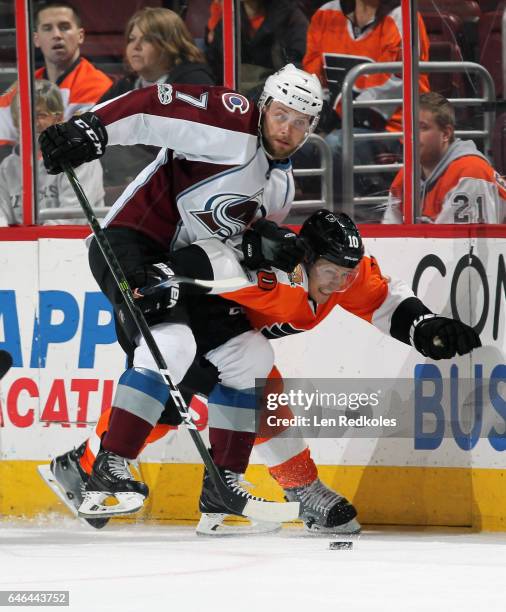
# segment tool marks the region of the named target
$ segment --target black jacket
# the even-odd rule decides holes
[[[169,73],[165,83],[197,84],[206,85],[214,85],[214,79],[210,67],[206,64],[202,63],[182,62],[174,67]],[[98,102],[103,102],[114,98],[135,89],[135,84],[138,77],[135,75],[129,75],[115,82],[111,87],[102,97]]]
[[[300,68],[306,48],[306,40],[308,21],[302,10],[294,5],[293,0],[266,0],[266,17],[259,29],[251,37],[248,17],[241,4],[241,62],[261,66],[274,71],[289,63],[293,63]],[[223,67],[222,62],[223,53],[222,49],[223,33],[223,28],[221,20],[216,28],[213,42],[207,46],[206,55],[218,83],[222,82]]]

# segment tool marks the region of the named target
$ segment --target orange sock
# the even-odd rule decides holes
[[[80,465],[87,474],[91,474],[92,469],[95,459],[95,455],[90,447],[90,441],[88,438],[85,451],[80,459]],[[102,435],[107,431],[112,408],[109,408],[101,414],[99,419],[95,428],[95,433],[101,440]]]
[[[298,454],[284,462],[276,466],[269,468],[269,472],[282,488],[293,488],[307,485],[314,481],[318,476],[317,468],[311,457],[309,447]]]
[[[163,437],[168,431],[177,429],[177,427],[163,424],[157,424],[150,433],[143,446],[141,451],[145,448],[147,444],[154,442]],[[85,451],[80,459],[80,465],[87,474],[91,474],[92,469],[95,458],[95,454],[91,448],[90,439],[88,439],[86,445]],[[111,407],[101,414],[96,426],[94,434],[100,439],[107,430],[111,413]]]

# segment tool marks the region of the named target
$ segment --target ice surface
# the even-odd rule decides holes
[[[304,536],[301,529],[287,528],[277,535],[263,536],[209,538],[197,537],[192,527],[137,524],[112,524],[101,531],[95,531],[70,518],[35,523],[0,522],[0,590],[70,590],[70,607],[59,609],[83,612],[128,611],[137,612],[260,612],[403,611],[493,611],[506,610],[505,562],[506,534],[477,534],[462,530],[366,530],[354,544],[352,551],[328,549],[330,538]],[[20,607],[15,609],[32,611],[37,608]]]

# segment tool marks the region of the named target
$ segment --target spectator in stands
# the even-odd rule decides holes
[[[12,152],[0,163],[0,226],[21,224],[22,219],[22,181],[18,145],[14,145]],[[51,220],[46,224],[63,223],[71,223],[82,224],[86,222],[72,188],[65,175],[48,175],[40,158],[37,168],[38,188],[38,210],[57,208],[77,208],[77,219],[66,221]],[[64,106],[61,91],[56,85],[46,80],[40,79],[35,82],[34,102],[35,108],[35,127],[37,136],[46,128],[64,120]],[[104,206],[104,194],[101,163],[97,160],[74,169],[93,207]],[[14,126],[19,127],[19,95],[15,93],[10,109]]]
[[[125,62],[128,74],[111,87],[102,97],[100,102],[106,101],[132,90],[141,88],[157,83],[161,84],[170,83],[214,85],[213,75],[205,60],[203,52],[199,50],[185,24],[178,14],[169,9],[146,7],[135,13],[128,22],[125,32],[126,45],[125,54]],[[125,185],[131,182],[139,172],[155,159],[159,149],[140,145],[135,147],[109,147],[102,159],[107,187]]]
[[[292,63],[300,68],[305,51],[308,20],[300,8],[291,0],[241,0],[241,82],[238,89],[243,93],[253,97],[260,92],[266,77],[288,63]],[[206,55],[213,70],[217,82],[222,83],[223,69],[223,25],[216,7],[222,3],[213,2],[209,24],[216,24],[215,29],[208,34]]]
[[[483,154],[478,151],[473,141],[455,139],[455,112],[449,101],[437,92],[430,92],[420,96],[419,126],[420,132],[420,161],[422,173],[421,192],[421,216],[416,219],[420,222],[445,224],[464,223],[502,223],[506,210],[506,183],[493,168]],[[403,223],[403,187],[404,173],[401,169],[391,185],[388,204],[383,223]]]
[[[36,10],[35,19],[34,45],[42,51],[45,66],[36,71],[35,79],[46,79],[54,83],[61,89],[64,102],[64,120],[69,119],[72,115],[89,110],[112,84],[112,80],[104,73],[80,56],[80,47],[84,40],[84,32],[79,14],[73,6],[64,1],[57,0],[39,6]],[[11,87],[7,93],[0,98],[0,144],[15,143],[16,133],[9,108],[15,93],[15,88]]]
[[[129,91],[157,83],[175,83],[213,85],[214,81],[211,70],[206,63],[203,53],[199,50],[181,17],[170,9],[146,7],[135,13],[128,22],[125,33],[126,39],[125,61],[129,74],[113,85],[102,97],[100,101],[108,100]]]
[[[341,178],[340,174],[342,145],[340,92],[342,81],[329,82],[330,70],[325,68],[324,54],[343,55],[343,67],[350,68],[350,56],[362,57],[375,62],[402,61],[402,30],[400,0],[334,0],[323,5],[312,17],[307,36],[307,50],[302,64],[306,71],[317,74],[330,91],[329,103],[320,123],[320,127],[333,151],[336,169],[335,178],[336,197],[340,192]],[[388,107],[374,105],[375,99],[402,98],[402,80],[398,75],[382,74],[373,74],[360,77],[355,83],[355,99],[372,103],[368,108],[354,109],[354,125],[356,132],[386,131],[401,131],[401,107],[395,104]],[[377,163],[377,156],[384,152],[399,152],[401,147],[399,140],[385,141],[358,141],[354,143],[356,164]],[[355,187],[360,195],[378,195],[389,188],[382,175],[364,175]],[[419,15],[420,60],[428,61],[429,43],[422,17]],[[421,75],[419,82],[421,92],[429,90],[427,75]],[[356,219],[372,221],[376,219]]]

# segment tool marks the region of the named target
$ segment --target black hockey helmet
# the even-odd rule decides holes
[[[303,224],[299,235],[305,243],[309,251],[309,263],[313,263],[318,258],[324,258],[340,266],[354,268],[361,260],[364,254],[364,248],[358,228],[350,217],[344,213],[333,213],[326,209],[320,209],[308,217]]]

